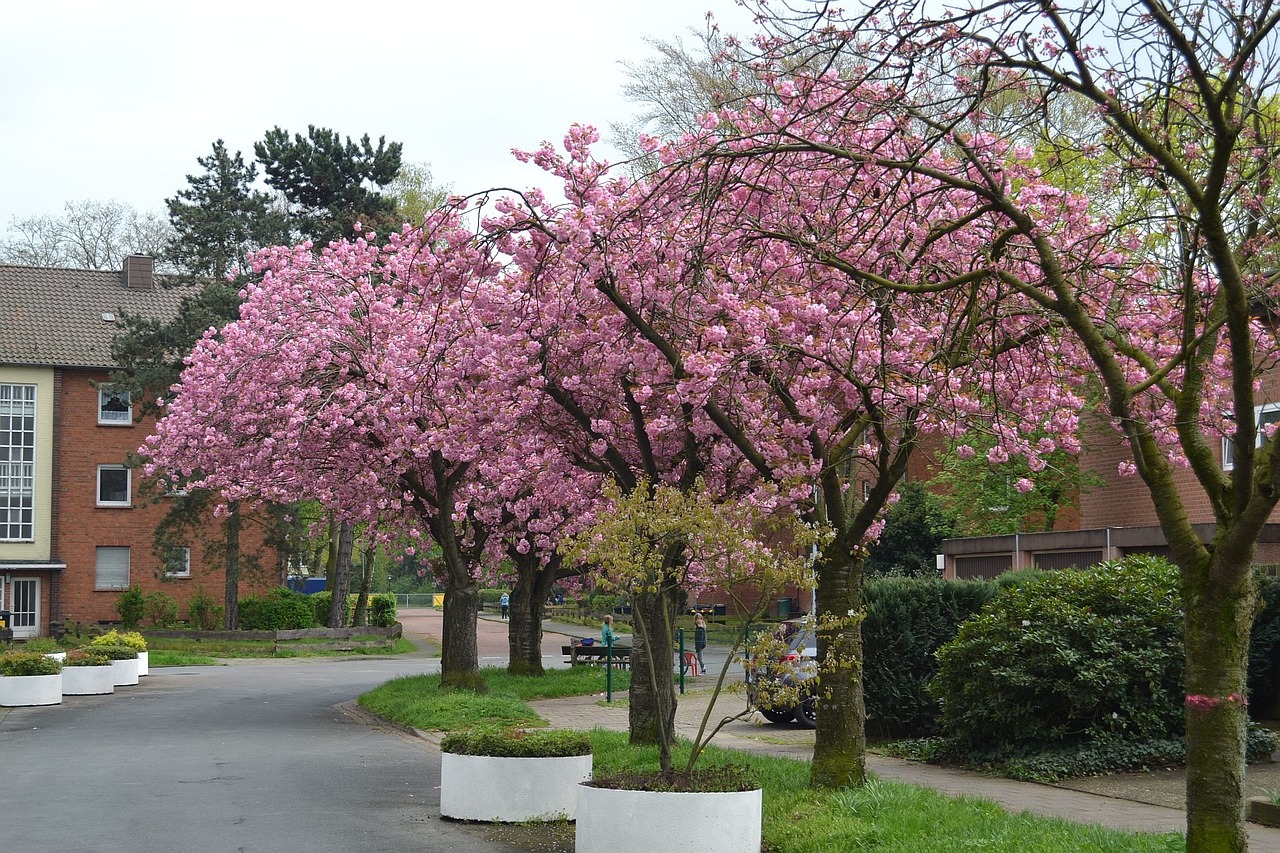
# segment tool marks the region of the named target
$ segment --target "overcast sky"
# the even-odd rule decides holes
[[[15,218],[61,213],[65,201],[118,199],[140,210],[161,210],[219,138],[252,161],[252,145],[273,125],[303,134],[311,123],[357,138],[364,133],[403,143],[405,162],[428,162],[438,182],[462,193],[496,185],[546,185],[539,170],[513,161],[510,148],[535,148],[543,139],[560,140],[571,122],[594,123],[608,139],[610,124],[637,112],[621,95],[622,60],[641,61],[652,53],[644,39],[682,37],[711,11],[728,31],[743,32],[748,17],[729,0],[493,0],[449,4],[428,0],[381,0],[369,4],[232,0],[176,2],[43,0],[39,3],[6,4],[0,31],[0,232]]]

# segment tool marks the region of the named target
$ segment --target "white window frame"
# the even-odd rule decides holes
[[[0,542],[31,542],[35,540],[37,444],[38,386],[26,383],[0,383],[0,416],[30,418],[32,428],[15,430],[11,420],[8,429],[1,433],[7,442],[13,434],[20,434],[20,444],[0,444],[0,493],[5,499],[4,506],[0,508]]]
[[[176,579],[191,578],[190,549],[187,545],[170,549],[170,554],[166,555],[163,568],[165,577]],[[172,571],[169,569],[170,561],[167,557],[171,555],[180,557],[183,567],[182,571]]]
[[[108,385],[99,385],[98,390],[98,409],[97,424],[105,426],[133,426],[133,416],[130,392]],[[112,397],[129,402],[125,412],[110,411],[105,408]]]
[[[96,491],[95,495],[96,501],[96,506],[106,508],[126,508],[131,507],[132,488],[131,475],[131,469],[123,465],[97,465]],[[123,471],[125,475],[125,497],[123,501],[108,501],[102,499],[102,476],[105,471]]]
[[[97,546],[95,553],[95,567],[94,590],[123,590],[129,588],[130,582],[131,555],[129,546]],[[115,575],[115,583],[104,582],[104,576],[107,572]],[[123,566],[119,565],[123,557]],[[123,573],[123,578],[118,577]]]
[[[1255,407],[1256,441],[1255,446],[1260,447],[1265,437],[1263,427],[1272,423],[1280,422],[1280,403],[1268,403]],[[1223,470],[1230,471],[1234,469],[1234,443],[1230,437],[1224,437],[1222,450]]]

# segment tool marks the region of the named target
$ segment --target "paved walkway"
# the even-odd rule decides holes
[[[997,803],[1012,812],[1022,812],[1121,829],[1149,832],[1184,832],[1186,816],[1184,810],[1038,783],[1021,782],[870,754],[867,767],[878,777],[930,788],[949,795],[977,797]],[[767,725],[757,714],[730,722],[714,737],[714,746],[809,761],[813,747],[813,733],[795,725]],[[628,711],[624,700],[608,706],[601,695],[533,702],[532,707],[554,727],[582,729],[602,728],[623,731],[628,728]],[[696,735],[711,697],[716,674],[727,656],[727,650],[708,649],[708,676],[688,679],[688,692],[679,698],[676,717],[677,735],[690,738]],[[544,623],[544,650],[548,666],[561,665],[559,650],[566,636],[590,636],[593,632],[589,627]],[[741,670],[731,664],[724,681],[730,689],[717,699],[715,715],[709,725],[745,709],[745,698],[731,689],[741,682]],[[1249,824],[1250,853],[1280,853],[1280,829]],[[505,644],[505,623],[483,615],[478,630],[482,656],[499,641]],[[405,623],[407,631],[421,631],[431,637],[430,624],[413,619]]]

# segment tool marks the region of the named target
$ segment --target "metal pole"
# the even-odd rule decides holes
[[[679,627],[678,632],[679,689],[681,695],[685,694],[685,672],[684,641],[684,629]]]
[[[606,703],[612,703],[612,638],[611,636],[606,644]]]

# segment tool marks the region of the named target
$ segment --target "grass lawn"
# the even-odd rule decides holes
[[[826,853],[845,850],[884,853],[951,853],[958,850],[991,853],[1167,853],[1186,850],[1181,836],[1120,832],[1025,814],[1011,815],[990,801],[948,797],[930,790],[876,779],[859,788],[837,791],[814,791],[808,787],[809,765],[804,762],[719,749],[712,745],[698,765],[749,764],[761,782],[764,793],[763,840],[770,853]],[[502,669],[482,670],[490,692],[483,696],[463,691],[440,691],[438,675],[396,679],[360,697],[360,705],[382,717],[426,730],[448,731],[484,725],[529,727],[546,725],[523,702],[538,699],[603,692],[605,672],[595,667],[578,667],[568,670],[551,670],[542,678],[511,677]],[[592,732],[595,771],[652,770],[658,767],[657,749],[629,746],[626,733],[597,730]],[[614,690],[625,691],[628,673],[614,671]],[[682,741],[674,751],[677,767],[687,755],[688,744]]]
[[[604,693],[606,685],[606,671],[600,667],[581,666],[568,669],[548,670],[542,678],[510,676],[504,668],[484,668],[481,673],[489,689],[485,695],[463,690],[441,690],[439,675],[410,676],[394,679],[361,696],[358,701],[362,707],[385,718],[427,731],[453,731],[480,726],[513,727],[541,727],[547,724],[524,703],[532,700]],[[613,670],[613,690],[625,693],[630,681],[630,671]]]
[[[307,647],[330,640],[307,639],[276,644],[268,640],[209,640],[189,638],[152,637],[147,638],[151,665],[156,666],[213,664],[216,658],[289,658],[306,656],[397,655],[415,652],[415,645],[407,639],[397,639],[391,648],[368,648],[345,651],[318,651]],[[354,639],[376,639],[372,637],[358,637]]]

